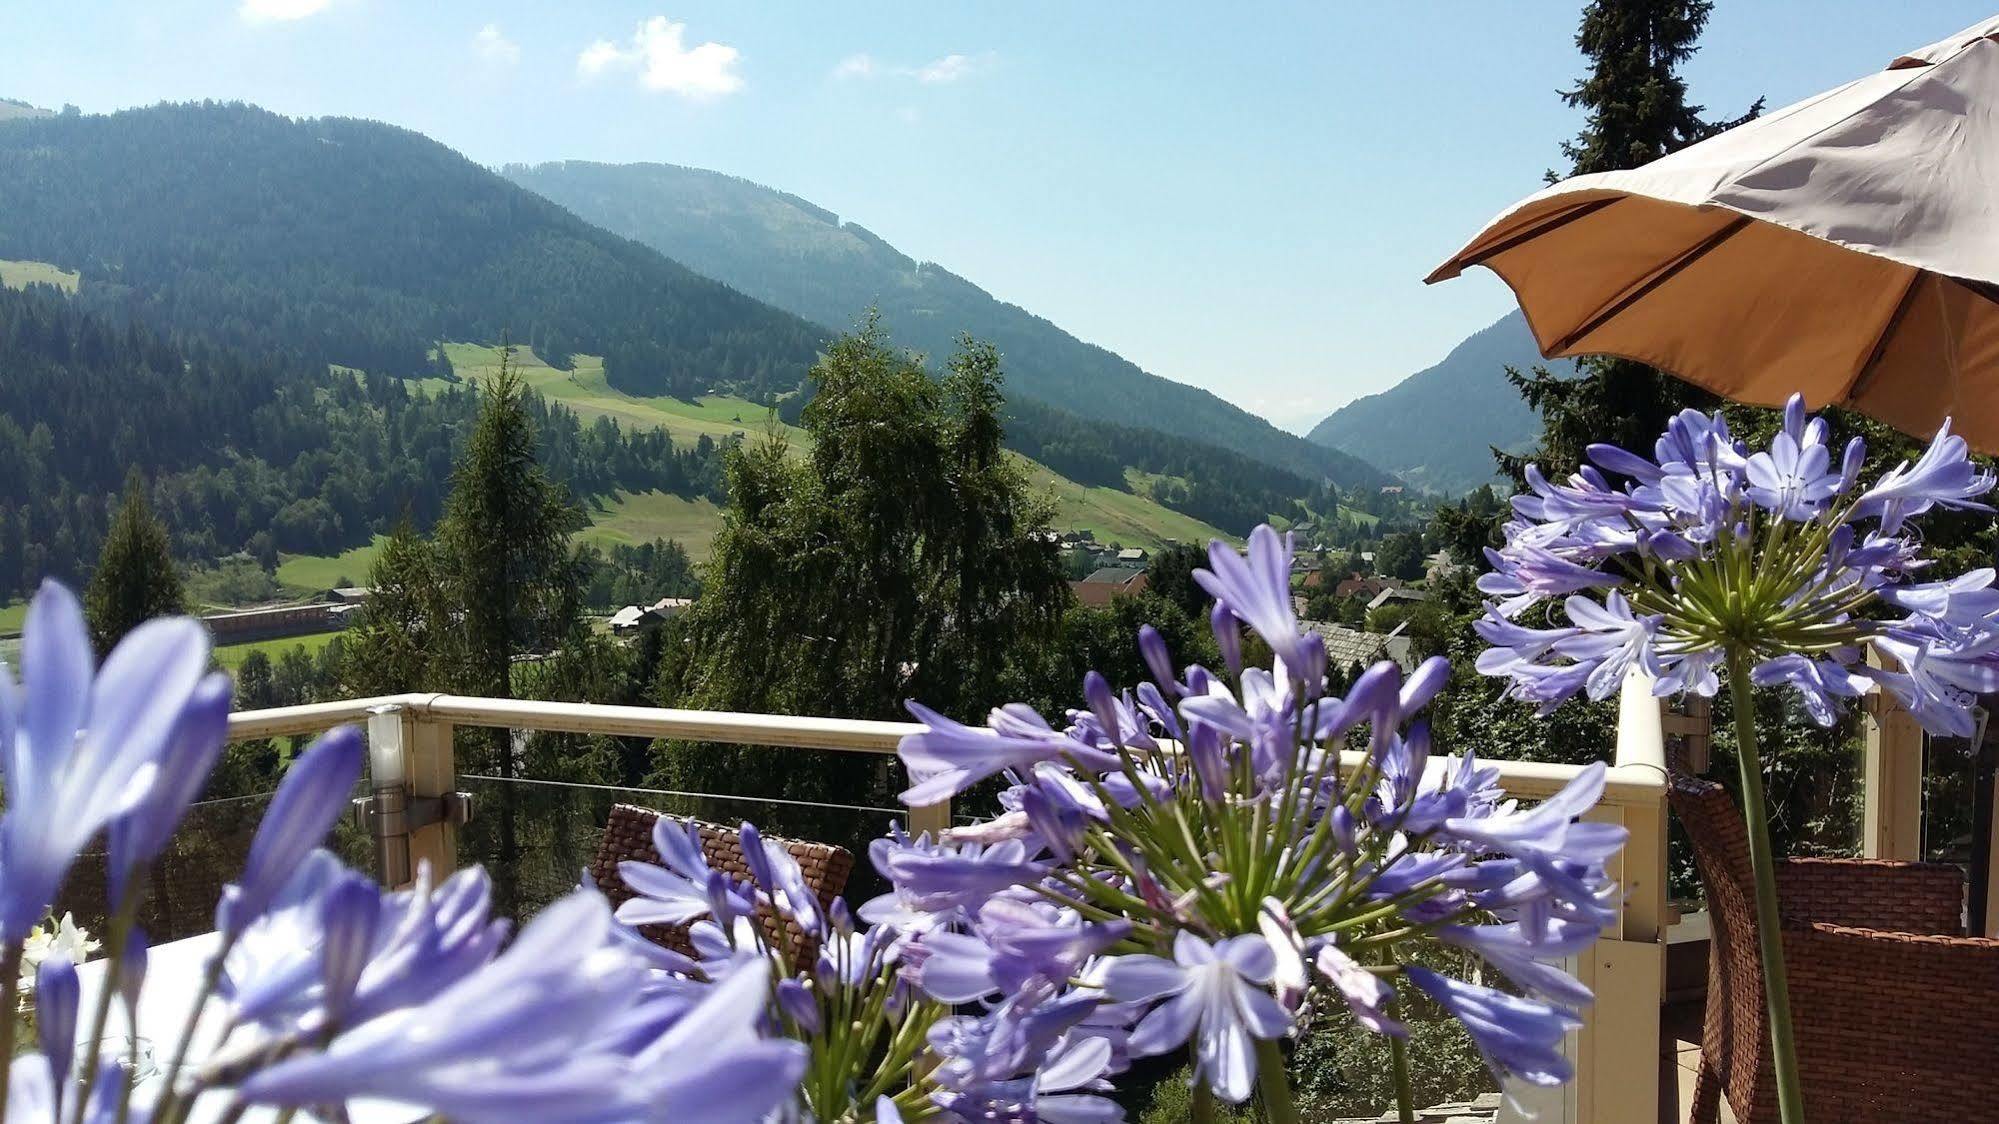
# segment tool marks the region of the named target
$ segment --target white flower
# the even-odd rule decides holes
[[[41,962],[53,954],[64,954],[75,964],[83,963],[102,946],[88,931],[75,923],[71,913],[65,912],[59,920],[38,925],[30,931],[23,945],[21,963],[20,989],[24,991],[33,990]]]

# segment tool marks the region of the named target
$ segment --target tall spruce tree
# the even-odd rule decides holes
[[[528,389],[512,361],[513,348],[504,346],[499,371],[482,386],[480,412],[455,465],[438,535],[444,584],[458,613],[457,632],[461,649],[455,678],[463,689],[497,697],[511,697],[511,663],[515,655],[551,649],[572,629],[580,613],[578,573],[568,537],[585,523],[567,489],[554,482],[538,462],[534,422],[527,401]]]
[[[495,697],[513,697],[512,663],[517,654],[550,651],[576,628],[580,614],[580,574],[568,539],[585,521],[565,488],[551,480],[537,460],[536,436],[526,387],[512,361],[513,349],[503,344],[499,371],[482,386],[480,412],[456,463],[437,538],[454,651],[453,680],[466,692]],[[503,780],[498,790],[496,891],[509,906],[517,900],[519,800],[512,781],[518,764],[515,740],[509,730],[495,729],[482,753],[468,754],[470,768],[494,771]]]
[[[1561,96],[1568,105],[1585,110],[1585,123],[1576,138],[1561,145],[1572,175],[1636,168],[1705,137],[1754,118],[1764,106],[1761,98],[1741,117],[1723,121],[1705,121],[1702,106],[1691,104],[1679,67],[1694,54],[1713,0],[1593,0],[1585,7],[1575,42],[1590,63],[1586,74]],[[1538,448],[1522,456],[1494,452],[1503,469],[1517,477],[1526,463],[1538,464],[1549,476],[1566,475],[1581,464],[1587,444],[1602,442],[1647,450],[1671,415],[1687,407],[1712,410],[1713,396],[1645,365],[1625,359],[1595,357],[1582,360],[1578,377],[1560,379],[1541,367],[1526,375],[1509,369],[1509,378],[1544,421]]]
[[[184,613],[187,606],[181,578],[173,560],[168,532],[148,503],[144,482],[135,472],[128,477],[121,505],[108,532],[83,600],[93,643],[102,657],[136,626],[155,617]]]

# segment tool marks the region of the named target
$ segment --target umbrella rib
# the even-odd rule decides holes
[[[1461,270],[1484,264],[1491,258],[1592,214],[1627,197],[1619,195],[1595,199],[1573,207],[1517,233],[1509,236],[1473,254],[1446,264]]]
[[[1851,402],[1864,388],[1871,372],[1884,352],[1889,341],[1911,307],[1916,290],[1925,272],[1911,267],[1909,280],[1896,304],[1887,318],[1863,361],[1850,378],[1835,403]]]
[[[1551,356],[1560,356],[1576,343],[1683,271],[1753,221],[1749,216],[1737,214],[1731,221],[1679,255],[1676,259],[1658,269],[1642,282],[1628,289],[1613,302],[1603,307],[1581,324],[1557,340],[1544,354]]]

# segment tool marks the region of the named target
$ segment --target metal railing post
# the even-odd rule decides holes
[[[378,876],[384,885],[400,889],[411,884],[421,864],[429,864],[433,877],[441,879],[456,869],[456,828],[471,817],[470,796],[457,792],[451,723],[423,715],[421,706],[399,701],[375,708],[367,720],[370,796],[356,800],[355,818],[375,840]]]
[[[368,718],[367,727],[370,796],[363,802],[357,801],[357,812],[375,841],[377,876],[384,885],[400,889],[412,880],[408,822],[409,782],[409,747],[412,723],[404,707],[385,707]]]

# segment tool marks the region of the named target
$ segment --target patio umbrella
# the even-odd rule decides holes
[[[1638,360],[1737,401],[1772,406],[1801,391],[1811,406],[1847,405],[1911,433],[1931,433],[1946,415],[1976,449],[1999,452],[1999,16],[1895,60],[1886,69],[1779,110],[1635,169],[1573,177],[1514,204],[1426,279],[1435,283],[1482,264],[1513,288],[1542,352],[1549,357],[1615,355]]]

